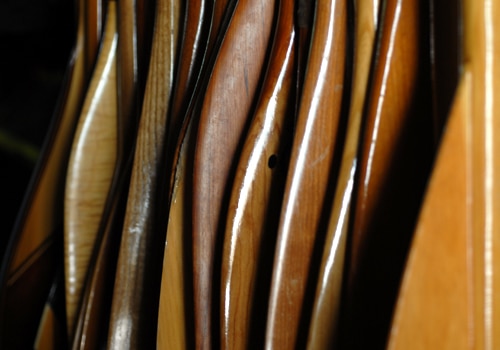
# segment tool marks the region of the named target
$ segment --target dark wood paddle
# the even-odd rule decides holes
[[[344,262],[345,246],[348,230],[350,210],[352,201],[352,190],[358,163],[358,148],[363,118],[363,112],[366,101],[368,83],[374,55],[373,51],[379,11],[379,0],[372,1],[358,1],[354,2],[355,21],[353,79],[350,108],[348,118],[346,135],[338,179],[326,237],[311,321],[308,342],[308,348],[328,348],[334,346],[337,321],[340,304],[340,299]]]
[[[360,142],[359,171],[353,186],[354,203],[350,231],[345,297],[343,301],[343,316],[339,330],[341,346],[351,346],[360,348],[385,346],[406,256],[413,232],[434,153],[431,86],[429,52],[429,14],[428,3],[411,0],[388,0],[381,4],[382,11],[377,47],[377,58],[374,64],[366,110],[364,129]]]
[[[316,3],[309,56],[292,149],[290,164],[288,171],[277,239],[268,312],[265,348],[293,349],[304,345],[307,331],[302,322],[303,313],[308,311],[304,307],[307,283],[310,274],[311,260],[317,232],[321,230],[320,223],[322,212],[327,199],[328,182],[332,175],[337,133],[341,112],[347,51],[346,47],[347,33],[347,1],[320,1]]]
[[[158,309],[158,297],[161,268],[161,248],[164,241],[164,235],[158,233],[158,217],[163,207],[160,203],[163,191],[161,184],[161,172],[166,142],[167,115],[174,77],[175,60],[177,53],[180,3],[176,1],[159,0],[156,5],[155,27],[147,82],[138,133],[120,250],[113,296],[108,343],[108,347],[113,349],[154,347]]]
[[[294,118],[294,84],[295,54],[294,3],[290,1],[279,1],[277,22],[275,26],[273,46],[259,100],[239,159],[230,201],[224,238],[222,261],[221,298],[221,348],[226,349],[262,348],[264,343],[266,308],[271,274],[267,266],[272,263],[281,199],[283,195],[284,184],[282,180],[286,175]],[[267,275],[262,272],[268,270]]]
[[[229,26],[226,32],[204,97],[197,136],[194,166],[193,195],[193,250],[195,333],[196,347],[206,349],[217,346],[217,326],[219,322],[217,302],[219,300],[218,287],[219,274],[214,264],[217,248],[217,242],[222,242],[222,227],[225,223],[225,212],[239,146],[252,104],[263,66],[269,39],[274,10],[274,2],[240,0],[236,4]]]

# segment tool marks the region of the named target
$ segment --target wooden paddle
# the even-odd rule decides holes
[[[111,313],[108,347],[113,349],[153,347],[155,338],[161,261],[163,235],[158,234],[158,215],[163,208],[161,204],[162,190],[160,173],[166,142],[167,115],[173,82],[179,22],[179,2],[162,0],[157,2],[154,35],[148,77],[140,121],[131,180],[116,275]]]
[[[23,348],[32,346],[45,301],[52,283],[56,265],[56,247],[62,240],[63,196],[64,183],[71,142],[80,109],[87,80],[84,56],[85,31],[86,25],[84,7],[84,2],[79,0],[77,8],[77,26],[76,39],[69,63],[60,99],[60,107],[56,112],[48,133],[21,210],[20,211],[2,264],[1,279],[2,288],[0,320],[1,334],[0,347]],[[22,335],[18,334],[22,330]]]
[[[499,226],[495,217],[500,202],[497,195],[499,184],[499,161],[495,155],[500,148],[497,135],[500,125],[498,114],[500,91],[500,82],[496,73],[500,65],[496,59],[500,54],[500,5],[490,1],[465,1],[463,3],[463,31],[464,39],[462,75],[431,180],[412,245],[392,327],[389,348],[394,349],[404,348],[409,349],[425,346],[454,349],[469,348],[495,349],[500,344],[498,319],[500,310],[498,293],[500,282],[496,268],[499,264],[500,254]]]
[[[271,274],[263,272],[272,263],[276,230],[284,184],[282,180],[286,174],[291,136],[294,119],[294,104],[292,103],[295,61],[294,3],[290,1],[278,1],[278,17],[274,35],[274,41],[259,101],[248,132],[238,164],[230,200],[223,248],[221,290],[221,347],[225,349],[263,348],[264,339],[266,308]]]
[[[403,268],[433,156],[433,129],[429,59],[428,20],[428,3],[411,0],[387,0],[382,6],[380,29],[376,51],[377,57],[373,70],[372,81],[366,108],[366,119],[360,147],[359,172],[354,184],[354,203],[348,255],[348,273],[343,308],[345,317],[341,319],[341,346],[362,348],[369,347],[381,347],[385,345]]]
[[[311,259],[317,233],[320,229],[321,214],[325,204],[329,178],[331,179],[337,133],[340,117],[345,73],[347,16],[346,1],[320,1],[316,4],[315,17],[307,68],[291,155],[290,165],[287,177],[276,246],[268,313],[265,346],[269,348],[292,349],[303,346],[299,343],[306,341],[301,317],[309,311],[303,307],[306,297],[306,287],[310,273]]]
[[[354,2],[355,19],[353,79],[350,108],[345,143],[335,193],[322,259],[308,339],[308,348],[315,349],[329,348],[334,346],[337,321],[340,304],[340,296],[342,281],[346,240],[351,206],[353,185],[358,163],[358,151],[363,111],[365,105],[367,88],[372,63],[379,8],[379,0],[367,1]]]
[[[214,2],[204,1],[187,3],[184,24],[184,32],[172,104],[169,135],[169,142],[167,162],[171,170],[166,173],[170,180],[168,221],[162,271],[157,334],[157,349],[182,349],[194,347],[194,339],[188,335],[193,331],[192,289],[190,267],[191,255],[186,252],[190,250],[191,222],[189,218],[192,207],[191,192],[186,187],[186,183],[192,182],[192,177],[188,175],[192,170],[193,151],[195,138],[192,131],[196,129],[202,97],[202,92],[206,87],[206,83],[213,67],[213,61],[208,52],[216,45],[209,40],[212,27],[221,25],[221,23],[213,23]]]
[[[116,163],[110,189],[99,225],[85,283],[85,289],[83,295],[73,342],[73,349],[93,349],[100,346],[106,342],[114,278],[124,215],[132,162],[134,139],[137,129],[136,125],[139,101],[138,97],[140,68],[137,46],[145,40],[138,37],[138,23],[147,14],[138,7],[135,0],[126,0],[117,4],[118,27],[117,52],[117,73],[118,111],[116,149]]]
[[[110,1],[108,5],[108,11],[102,44],[76,129],[66,178],[64,231],[66,302],[67,324],[70,341],[73,339],[74,327],[81,301],[83,287],[87,275],[91,256],[95,246],[99,227],[104,211],[116,164],[118,123],[117,108],[116,48],[117,40],[116,2]]]
[[[221,248],[222,238],[222,226],[225,222],[225,212],[239,145],[248,117],[262,70],[269,39],[274,10],[274,2],[241,0],[236,3],[230,24],[225,34],[204,98],[197,135],[194,166],[193,195],[193,250],[195,333],[196,347],[207,349],[217,345],[218,303],[219,298],[217,281],[219,275],[214,264],[216,253]],[[220,247],[216,249],[218,241]]]

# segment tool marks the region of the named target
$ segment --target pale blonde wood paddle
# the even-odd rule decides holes
[[[61,102],[52,122],[28,191],[11,236],[11,240],[2,264],[3,268],[1,280],[2,288],[0,320],[1,333],[0,347],[22,348],[31,346],[39,321],[37,311],[41,312],[51,285],[57,261],[56,250],[62,240],[63,200],[64,182],[69,156],[71,142],[80,110],[88,77],[85,62],[85,29],[87,25],[85,20],[84,1],[79,1],[77,5],[77,27],[74,47],[68,65],[67,74],[61,96]],[[17,336],[19,329],[23,329],[23,337]]]
[[[274,2],[258,0],[239,0],[236,5],[219,51],[203,102],[197,134],[193,176],[193,269],[195,337],[197,348],[209,349],[213,346],[217,347],[218,330],[218,308],[215,302],[219,300],[218,289],[220,275],[213,262],[216,258],[217,242],[222,242],[222,225],[225,221],[224,211],[226,210],[228,193],[232,180],[239,145],[249,114],[260,77],[269,40],[274,11]]]
[[[368,82],[373,60],[373,51],[379,11],[379,0],[367,1],[362,0],[354,2],[355,20],[353,78],[350,110],[348,116],[346,137],[338,179],[326,237],[311,321],[308,342],[308,349],[321,349],[331,347],[335,342],[336,325],[338,318],[344,261],[346,238],[348,230],[350,210],[352,201],[352,190],[358,163],[357,159],[363,111],[366,101]]]
[[[294,1],[279,1],[278,17],[274,33],[273,46],[258,104],[252,120],[238,164],[232,191],[227,218],[222,256],[221,301],[221,349],[262,348],[264,338],[266,310],[270,278],[269,266],[272,262],[274,244],[284,184],[282,180],[286,173],[294,119],[293,91],[295,59]],[[267,275],[262,271],[267,270]]]
[[[499,295],[500,279],[497,269],[500,264],[500,251],[499,224],[496,218],[500,203],[498,195],[500,163],[496,155],[500,149],[500,141],[497,134],[500,127],[499,111],[500,91],[500,81],[498,77],[500,50],[500,6],[494,1],[467,1],[463,2],[463,28],[464,42],[462,75],[432,178],[427,191],[426,198],[419,220],[399,297],[389,342],[389,349],[412,349],[432,347],[447,349],[475,348],[480,349],[496,349],[500,343],[500,300]]]
[[[69,338],[73,339],[74,327],[81,301],[83,288],[88,272],[90,259],[95,246],[98,231],[116,164],[117,146],[117,88],[116,65],[117,28],[116,19],[116,3],[110,0],[108,10],[103,40],[78,123],[71,153],[66,181],[64,231],[66,302],[67,323]]]
[[[292,349],[303,346],[306,331],[301,321],[303,313],[308,311],[303,308],[306,297],[306,288],[310,272],[312,254],[324,206],[329,179],[331,174],[338,128],[340,118],[345,74],[347,17],[346,1],[317,1],[307,67],[291,154],[291,158],[287,176],[276,245],[267,320],[265,348]]]
[[[130,177],[132,152],[135,142],[134,137],[137,130],[136,125],[139,102],[139,63],[137,51],[137,46],[143,39],[138,37],[137,32],[138,23],[145,14],[139,9],[135,0],[126,0],[119,3],[116,10],[118,35],[117,42],[117,113],[116,162],[109,192],[98,228],[86,279],[72,347],[76,349],[93,349],[101,346],[108,328],[111,297],[116,265],[117,253],[121,234],[124,210]]]
[[[180,6],[178,1],[159,0],[156,5],[154,34],[146,88],[139,127],[121,243],[112,303],[108,347],[114,349],[154,347],[158,309],[158,295],[161,270],[161,246],[158,242],[164,241],[164,236],[156,230],[158,210],[162,207],[159,201],[162,192],[161,173],[166,137],[167,114],[174,77],[175,60],[177,53],[177,44]]]

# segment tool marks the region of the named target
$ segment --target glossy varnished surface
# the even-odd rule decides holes
[[[108,347],[114,349],[152,347],[155,341],[156,327],[156,317],[158,308],[159,270],[161,253],[159,243],[165,238],[155,230],[157,210],[161,207],[158,201],[162,189],[159,183],[158,175],[162,168],[161,163],[165,145],[167,114],[173,81],[179,20],[179,2],[157,1],[154,35],[147,82],[138,133],[131,180],[118,261],[111,313]]]
[[[65,279],[66,283],[66,304],[68,332],[71,339],[74,329],[74,325],[81,299],[83,285],[87,276],[90,259],[95,247],[96,238],[110,187],[116,161],[117,141],[117,108],[116,51],[117,38],[116,31],[116,13],[115,2],[111,1],[108,5],[108,12],[102,46],[81,112],[73,142],[66,181],[64,212]]]
[[[379,1],[362,1],[355,1],[354,69],[351,102],[347,125],[346,139],[331,213],[319,276],[309,334],[308,347],[312,349],[321,349],[333,346],[340,303],[340,294],[342,281],[345,251],[346,237],[348,231],[349,217],[352,200],[352,191],[357,165],[358,146],[360,137],[360,129],[366,98],[366,94],[373,54],[373,50],[378,17]]]
[[[332,166],[342,101],[346,50],[346,30],[347,10],[345,1],[319,1],[316,5],[316,9],[312,40],[303,90],[286,183],[275,253],[265,343],[266,348],[294,349],[300,342],[304,342],[304,330],[301,330],[301,320],[303,308],[312,252],[319,225]]]
[[[381,6],[380,34],[366,109],[366,119],[360,145],[359,171],[354,184],[354,202],[350,242],[348,271],[344,312],[340,333],[346,345],[363,347],[372,346],[379,347],[385,344],[407,252],[410,243],[431,164],[433,153],[431,96],[428,47],[428,3],[411,0],[387,0]]]
[[[212,328],[212,316],[218,326],[218,319],[212,315],[213,310],[218,313],[217,306],[212,308],[214,301],[218,299],[218,293],[212,294],[213,287],[218,285],[218,273],[214,275],[214,262],[216,241],[221,239],[221,232],[224,222],[223,213],[227,204],[228,191],[232,176],[237,149],[254,97],[255,92],[261,73],[265,54],[268,46],[275,3],[269,1],[245,0],[237,3],[231,22],[224,37],[204,99],[197,136],[194,169],[193,194],[193,254],[195,326],[196,347],[207,349],[211,348],[213,335],[218,327]]]
[[[225,232],[222,263],[221,304],[221,345],[223,349],[261,348],[263,344],[265,315],[265,306],[267,302],[270,271],[265,267],[272,263],[273,250],[277,227],[275,218],[279,216],[280,200],[283,194],[283,185],[282,178],[285,176],[288,162],[288,149],[294,114],[292,99],[295,61],[293,17],[294,10],[292,1],[280,1],[278,21],[274,36],[273,48],[259,102],[243,147],[234,182],[227,216],[228,220]]]

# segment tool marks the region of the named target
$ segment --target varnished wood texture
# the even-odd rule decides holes
[[[255,91],[261,74],[264,59],[268,46],[274,10],[274,1],[244,0],[237,3],[232,19],[220,48],[204,99],[197,136],[194,169],[193,194],[193,254],[195,326],[196,348],[208,349],[217,342],[211,336],[218,333],[218,289],[219,273],[214,273],[214,265],[216,242],[221,242],[223,226],[225,222],[223,213],[227,208],[228,199],[237,153],[238,147],[254,98]],[[214,285],[218,288],[213,294]],[[212,327],[212,319],[216,326]]]
[[[175,1],[157,1],[155,28],[148,77],[140,121],[122,237],[113,296],[108,347],[115,349],[153,347],[155,342],[156,318],[158,308],[159,270],[161,266],[161,243],[164,237],[155,231],[157,210],[159,210],[159,192],[163,189],[159,185],[158,175],[162,168],[160,163],[163,157],[167,119],[167,115],[173,80],[179,22],[179,3]]]
[[[116,162],[117,142],[117,108],[116,51],[117,38],[116,27],[116,9],[114,0],[108,3],[108,11],[102,46],[88,90],[78,123],[71,153],[66,181],[64,217],[65,275],[66,287],[66,306],[68,333],[72,339],[75,321],[81,301],[83,285],[87,277],[90,259],[96,243],[96,238],[109,191]]]
[[[293,17],[294,10],[292,1],[279,1],[279,15],[274,35],[274,42],[260,99],[251,123],[237,168],[227,216],[228,220],[225,232],[222,260],[221,299],[221,348],[228,349],[262,348],[264,338],[266,309],[271,273],[267,267],[272,264],[273,250],[277,227],[277,222],[284,185],[282,179],[286,174],[294,112],[291,98],[293,90],[295,61]]]
[[[365,104],[368,81],[372,64],[373,50],[377,25],[379,4],[378,0],[372,1],[355,1],[354,70],[350,110],[348,116],[346,137],[338,179],[324,248],[310,328],[308,342],[308,349],[325,349],[333,346],[335,337],[340,301],[340,296],[343,272],[345,251],[352,198],[352,192],[355,174],[357,170],[357,159],[363,111]]]
[[[334,158],[335,143],[341,112],[341,104],[344,88],[344,73],[346,53],[346,24],[347,16],[346,1],[319,1],[316,5],[314,27],[306,74],[292,149],[290,164],[287,177],[276,246],[268,313],[265,346],[269,348],[293,349],[306,339],[307,330],[302,329],[301,318],[304,311],[304,305],[312,252],[318,230]]]
[[[382,19],[375,63],[366,111],[366,119],[360,147],[359,172],[354,185],[354,202],[351,232],[350,261],[344,305],[344,316],[340,332],[344,346],[379,347],[385,345],[404,265],[431,165],[433,154],[431,92],[427,34],[428,30],[428,3],[411,0],[387,0],[381,7],[385,12],[380,15]]]
[[[2,347],[20,348],[32,346],[32,342],[39,318],[50,287],[55,269],[55,244],[62,238],[63,202],[64,180],[72,137],[75,129],[87,79],[84,62],[84,21],[83,2],[78,3],[78,22],[75,43],[68,65],[64,94],[61,95],[61,107],[50,127],[39,162],[34,172],[32,183],[25,202],[18,216],[16,225],[12,233],[8,251],[3,259],[2,294],[2,310],[0,319],[2,330],[0,343]],[[17,336],[19,328],[23,330],[23,336]]]

